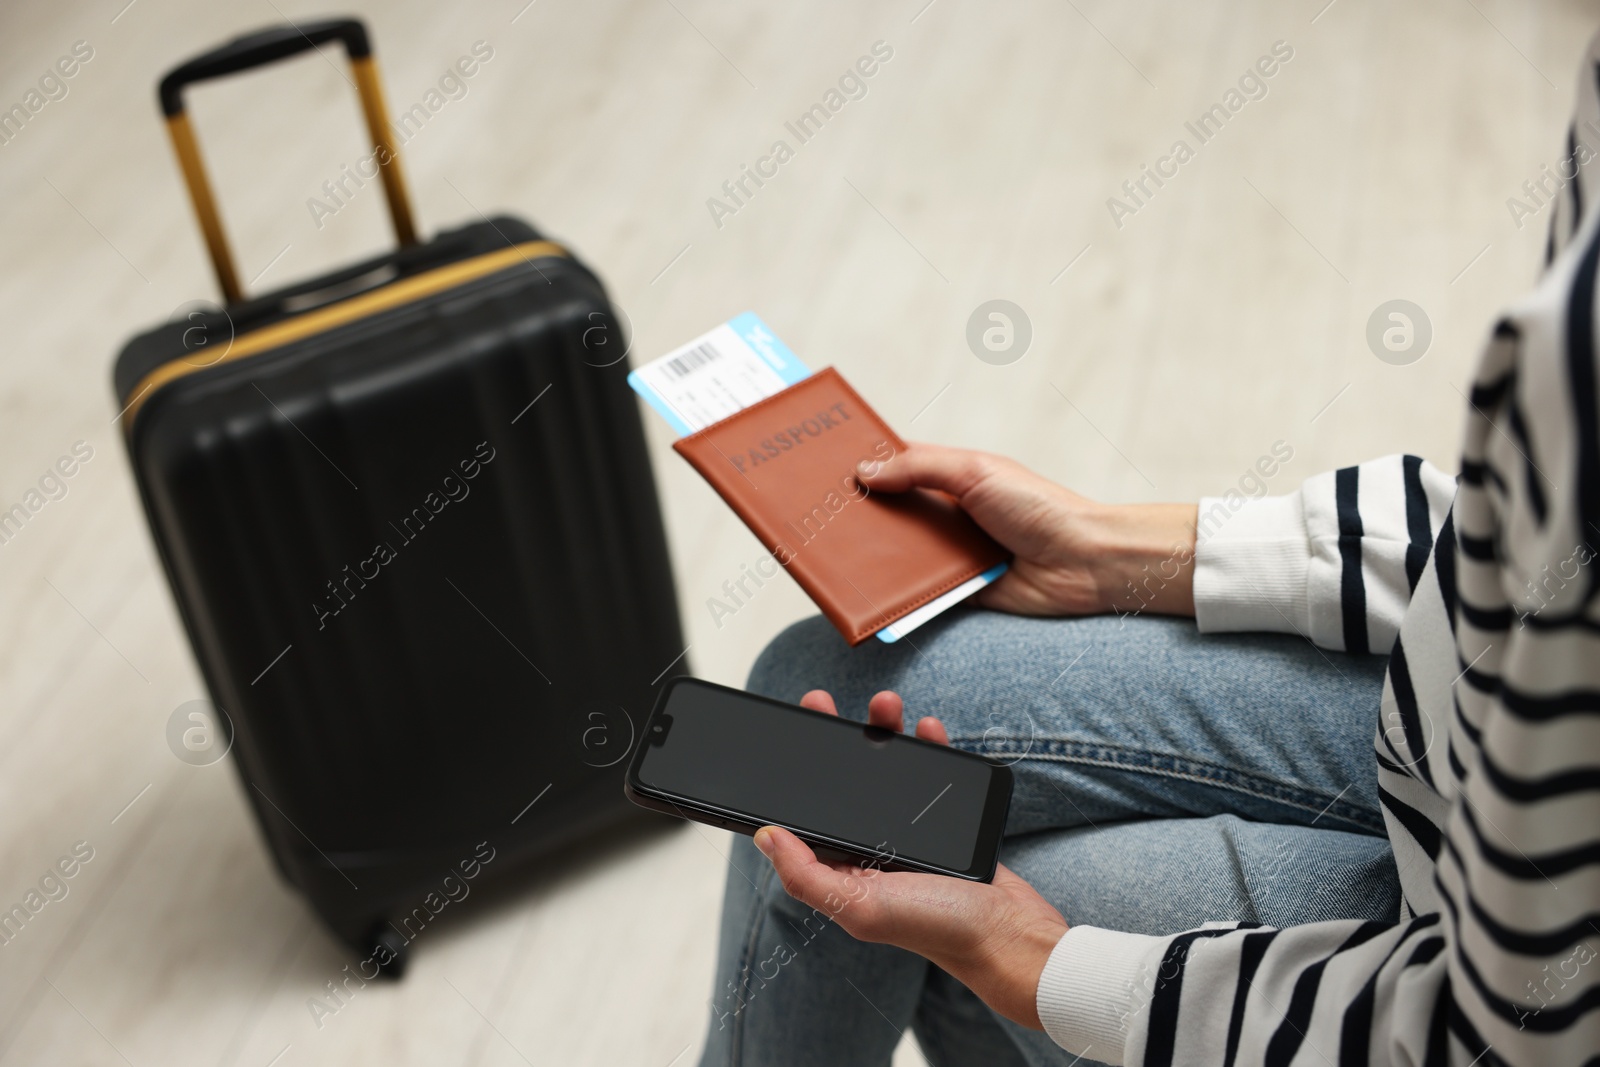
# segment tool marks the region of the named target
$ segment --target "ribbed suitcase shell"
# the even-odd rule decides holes
[[[665,540],[636,403],[626,384],[621,339],[600,282],[574,258],[543,257],[265,353],[199,370],[162,386],[139,407],[126,441],[156,543],[211,695],[235,726],[233,755],[274,856],[337,934],[359,948],[487,840],[499,871],[623,816],[623,759],[660,683],[686,668]],[[285,303],[388,267],[403,276],[538,238],[527,224],[502,217],[231,309],[239,333],[285,318]],[[146,372],[185,353],[182,321],[135,338],[120,356],[114,378],[123,404]]]

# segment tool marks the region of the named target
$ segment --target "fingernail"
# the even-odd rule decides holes
[[[771,858],[773,851],[773,840],[769,828],[763,827],[754,834],[754,842],[756,846],[766,857]]]

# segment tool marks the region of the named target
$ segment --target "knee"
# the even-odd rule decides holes
[[[792,703],[796,702],[809,690],[819,688],[827,689],[840,677],[849,648],[832,625],[822,616],[813,616],[791,625],[775,637],[759,655],[749,674],[746,687],[751,692]]]

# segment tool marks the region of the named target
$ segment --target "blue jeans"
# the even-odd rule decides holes
[[[1045,620],[958,608],[892,646],[873,641],[851,650],[822,618],[801,621],[774,640],[752,668],[749,689],[793,703],[812,687],[830,690],[844,715],[860,719],[873,692],[893,688],[905,697],[908,721],[927,714],[942,718],[954,745],[1012,763],[1016,781],[1001,859],[1076,923],[1159,936],[1226,919],[1281,926],[1342,917],[1395,921],[1399,907],[1398,879],[1377,801],[1372,740],[1378,719],[1385,657],[1322,652],[1299,638],[1265,634],[1200,636],[1192,621],[1149,617]],[[955,980],[920,957],[895,947],[860,943],[784,893],[770,865],[742,835],[732,849],[704,1067],[886,1066],[906,1027],[913,1028],[931,1065],[1061,1065],[1074,1061],[1045,1036],[998,1017]]]

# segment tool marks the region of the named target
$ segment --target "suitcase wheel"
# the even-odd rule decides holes
[[[372,925],[364,947],[369,957],[378,968],[378,977],[390,980],[399,980],[403,975],[408,961],[409,943],[388,921],[379,919]]]

